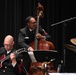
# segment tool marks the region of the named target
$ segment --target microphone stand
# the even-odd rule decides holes
[[[65,71],[66,58],[66,52],[64,44],[65,46],[65,32],[66,22],[71,20],[76,19],[76,17],[72,17],[74,18],[71,18],[58,22],[51,25],[52,26],[53,26],[63,23],[63,70],[65,73],[66,69]]]
[[[52,26],[54,26],[62,23],[65,22],[75,19],[76,19],[76,17],[72,17],[74,18],[71,18],[58,22],[51,25]]]

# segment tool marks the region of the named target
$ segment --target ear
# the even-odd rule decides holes
[[[13,41],[12,45],[14,45],[15,42]]]
[[[26,24],[29,25],[29,23]]]

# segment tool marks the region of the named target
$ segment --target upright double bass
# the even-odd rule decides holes
[[[53,43],[49,41],[48,41],[45,39],[37,39],[37,37],[35,36],[35,41],[29,45],[33,48],[35,49],[33,50],[54,50],[55,48]],[[37,21],[36,34],[35,35],[37,35],[39,32],[39,22],[40,20],[39,19],[43,17],[43,13],[44,9],[42,5],[39,3],[37,9]]]
[[[42,5],[39,3],[37,9],[37,24],[35,37],[35,41],[30,44],[31,47],[34,48],[35,52],[37,50],[54,50],[55,48],[53,43],[49,41],[48,41],[45,39],[37,39],[36,35],[39,33],[39,20],[42,16],[43,18],[43,13],[44,9]],[[56,69],[54,67],[52,62],[32,62],[31,65],[30,70],[30,74],[33,75],[50,75],[48,73],[46,74],[45,72],[44,65],[47,65],[48,69],[52,71],[50,72],[56,72]]]

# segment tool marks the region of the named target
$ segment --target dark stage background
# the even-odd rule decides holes
[[[76,5],[75,1],[71,0],[72,1],[68,0],[0,0],[0,47],[3,46],[3,42],[4,38],[6,35],[10,34],[14,37],[15,41],[15,47],[18,48],[18,42],[17,44],[18,38],[19,29],[23,28],[25,25],[24,26],[25,19],[26,17],[32,15],[30,16],[34,16],[35,14],[36,8],[38,3],[41,3],[44,7],[44,17],[40,22],[43,28],[49,33],[52,38],[52,40],[56,48],[56,49],[59,53],[61,60],[65,62],[63,62],[63,66],[62,68],[63,72],[75,72],[76,68],[74,68],[76,62],[75,61],[76,53],[74,52],[73,52],[65,47],[65,44],[73,44],[70,41],[71,38],[75,38],[76,36],[76,19],[75,19],[57,24],[53,26],[51,26],[52,24],[63,21],[67,19],[69,19],[75,17],[76,17]],[[73,65],[69,67],[70,64]]]

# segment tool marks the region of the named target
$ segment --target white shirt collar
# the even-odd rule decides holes
[[[6,54],[8,54],[12,51],[10,50],[6,52],[8,53]]]

